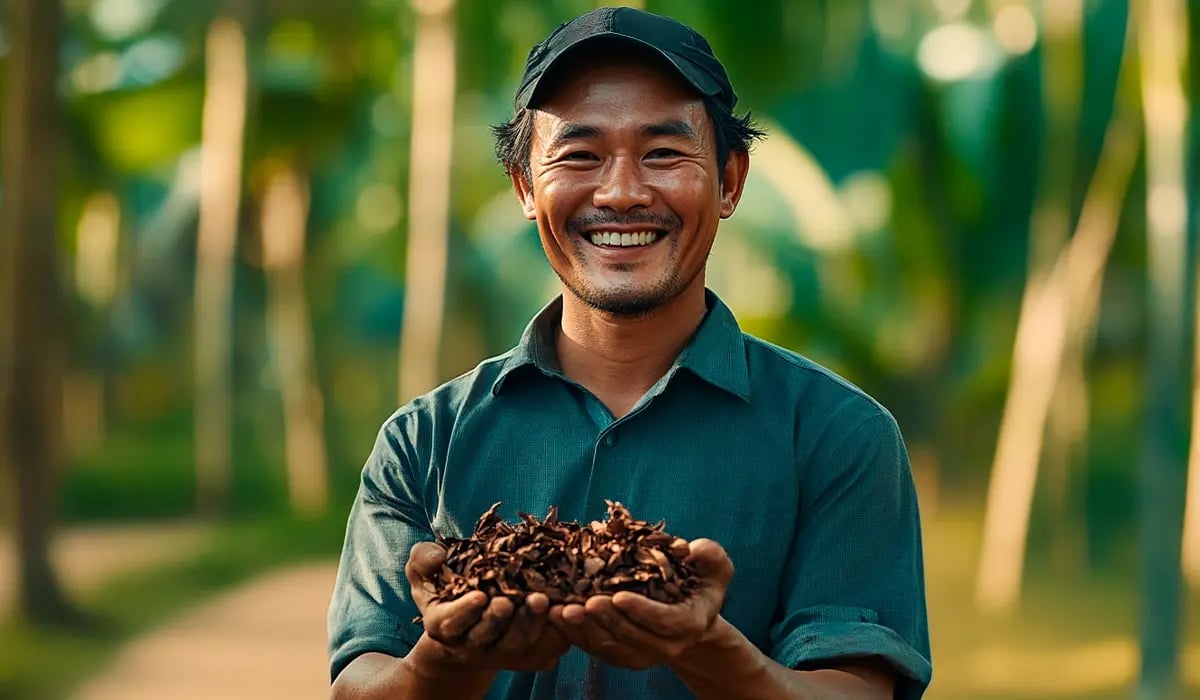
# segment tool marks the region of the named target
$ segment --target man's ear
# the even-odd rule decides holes
[[[750,165],[749,152],[742,150],[731,150],[723,172],[720,215],[723,219],[732,216],[743,193]]]
[[[514,191],[521,205],[524,216],[531,221],[536,219],[536,211],[534,205],[534,200],[533,189],[526,176],[524,171],[517,169],[509,170],[509,176],[513,186]]]

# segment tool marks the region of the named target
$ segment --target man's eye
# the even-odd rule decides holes
[[[668,148],[657,148],[647,154],[647,158],[667,158],[678,157],[682,155],[679,151]]]
[[[594,155],[592,153],[585,151],[576,151],[565,154],[564,158],[566,160],[590,160],[594,159]]]

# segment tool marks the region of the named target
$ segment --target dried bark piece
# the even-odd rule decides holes
[[[582,525],[576,522],[560,522],[556,506],[549,507],[546,517],[541,520],[527,513],[518,513],[519,522],[509,524],[498,515],[499,503],[494,504],[479,518],[471,538],[437,538],[448,551],[442,571],[434,576],[435,600],[450,601],[477,589],[491,597],[504,596],[521,606],[527,593],[538,592],[546,594],[552,604],[584,602],[588,596],[629,590],[668,604],[684,600],[699,584],[699,579],[684,561],[689,553],[687,541],[665,532],[665,520],[654,524],[634,518],[621,502],[606,500],[607,519]]]

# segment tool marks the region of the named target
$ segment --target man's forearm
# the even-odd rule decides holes
[[[671,667],[699,700],[756,700],[764,698],[798,700],[889,700],[892,696],[892,682],[887,674],[868,669],[862,674],[832,669],[797,671],[781,665],[764,654],[727,621],[719,617],[706,640],[696,645]]]
[[[483,698],[496,675],[494,671],[468,668],[441,660],[431,647],[435,643],[423,635],[408,656],[399,658],[377,653],[369,653],[356,658],[338,677],[332,688],[332,700],[443,700],[447,698],[474,700]]]

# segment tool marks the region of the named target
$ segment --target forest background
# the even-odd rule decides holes
[[[182,636],[190,666],[241,689],[207,697],[324,697],[323,611],[359,471],[381,423],[400,403],[508,348],[558,286],[493,154],[488,126],[506,120],[528,48],[558,24],[597,5],[583,0],[220,0],[8,0],[0,17],[3,159],[0,163],[0,515],[0,698],[97,697],[107,678],[127,693],[163,680],[128,670],[170,630],[220,627],[220,603],[252,589],[290,613],[226,632],[258,666],[306,679],[305,691],[255,690],[228,663],[196,661],[222,646]],[[936,680],[929,698],[1200,698],[1200,395],[1196,335],[1200,225],[1200,2],[1190,0],[648,0],[630,4],[681,19],[706,34],[768,138],[754,150],[747,192],[736,216],[723,224],[709,266],[709,285],[731,305],[744,329],[824,363],[875,396],[897,416],[909,446],[924,519]],[[309,567],[310,604],[292,606],[296,567]],[[313,669],[288,674],[286,646],[302,644]],[[292,615],[303,622],[295,636],[269,627]]]

